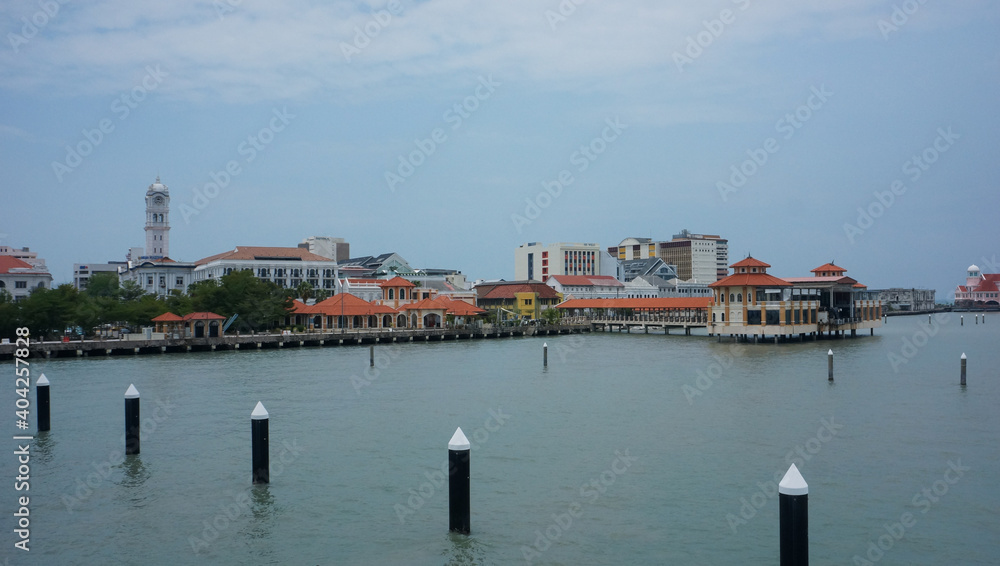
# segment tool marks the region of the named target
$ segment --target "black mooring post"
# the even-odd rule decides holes
[[[269,483],[269,456],[268,435],[269,415],[262,403],[258,402],[251,415],[252,451],[252,483]]]
[[[780,566],[808,566],[809,561],[808,542],[808,486],[795,465],[792,464],[779,484],[780,560]]]
[[[50,390],[49,381],[43,373],[36,382],[36,402],[38,413],[38,431],[50,431]]]
[[[467,535],[470,534],[470,520],[471,516],[470,499],[470,443],[459,426],[449,443],[449,517],[449,531]]]
[[[140,437],[141,433],[140,424],[140,394],[131,383],[125,394],[125,455],[136,455],[140,453]]]

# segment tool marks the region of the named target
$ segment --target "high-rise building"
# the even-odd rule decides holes
[[[649,238],[626,238],[618,246],[610,247],[607,251],[621,262],[654,258],[660,258],[667,264],[676,266],[677,277],[682,280],[708,284],[728,276],[728,241],[717,235],[694,234],[685,229],[668,241],[655,241]]]
[[[601,275],[601,259],[602,251],[597,243],[566,243],[562,242],[545,245],[538,242],[531,242],[519,246],[515,251],[515,279],[542,281],[553,275]]]

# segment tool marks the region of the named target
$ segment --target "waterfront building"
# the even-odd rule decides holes
[[[132,281],[147,293],[151,293],[162,297],[169,296],[172,292],[185,293],[188,287],[193,281],[193,271],[196,265],[188,262],[177,262],[169,258],[159,258],[161,259],[130,260],[119,267],[119,282]]]
[[[786,336],[851,331],[853,336],[858,329],[872,329],[881,325],[881,305],[863,285],[845,275],[846,270],[830,263],[811,270],[813,277],[779,278],[766,273],[770,265],[754,258],[749,257],[732,265],[734,274],[709,285],[714,293],[709,307],[710,316],[709,333],[748,336]]]
[[[98,273],[111,273],[117,276],[120,270],[127,267],[127,262],[108,262],[103,264],[97,263],[80,264],[80,263],[74,264],[73,271],[73,284],[76,289],[82,291],[86,289],[91,276]]]
[[[29,247],[15,248],[8,246],[0,246],[0,256],[12,257],[20,260],[36,268],[47,271],[45,260],[38,258],[37,252],[31,251]]]
[[[561,242],[545,245],[539,242],[529,242],[518,247],[515,251],[515,279],[523,281],[529,280],[546,281],[551,275],[602,275],[601,250],[599,244],[589,243],[571,243]]]
[[[554,275],[548,277],[544,282],[566,298],[616,298],[622,296],[624,285],[614,277],[597,275],[588,276],[580,275]]]
[[[995,307],[1000,306],[1000,274],[983,274],[979,267],[973,264],[967,270],[966,284],[958,286],[956,290],[956,306],[969,308],[974,307]]]
[[[475,287],[477,295],[477,302],[476,306],[496,314],[498,320],[506,320],[512,318],[539,318],[543,310],[554,307],[562,301],[562,295],[550,286],[537,281],[482,282]]]
[[[933,310],[936,306],[935,295],[935,290],[931,289],[901,288],[888,288],[890,289],[870,290],[882,303],[884,309],[888,311],[917,312]]]
[[[145,228],[146,236],[145,255],[142,259],[156,260],[169,257],[169,207],[170,197],[168,187],[160,182],[159,175],[156,179],[148,188],[146,194],[146,221]]]
[[[21,252],[12,252],[5,254],[0,254],[0,291],[6,291],[17,301],[22,300],[30,295],[33,290],[38,289],[51,288],[53,278],[45,265],[44,260],[39,259],[34,252],[29,252],[28,248],[22,248]],[[35,254],[29,257],[23,256],[28,253]]]
[[[347,261],[350,256],[350,244],[343,238],[311,236],[304,239],[297,247],[306,249],[311,253],[340,262]]]
[[[195,262],[193,272],[194,282],[220,278],[235,271],[250,270],[262,281],[270,281],[282,288],[294,289],[304,282],[311,284],[313,288],[331,291],[337,287],[338,272],[335,260],[312,253],[302,247],[275,247],[239,246],[232,250],[204,258]]]
[[[227,317],[210,312],[198,312],[190,313],[182,317],[168,311],[152,319],[156,333],[164,335],[159,337],[150,337],[150,339],[160,339],[164,337],[187,338],[215,338],[224,336],[223,327]]]
[[[295,325],[304,326],[307,330],[326,331],[337,329],[343,330],[356,329],[375,329],[406,326],[405,315],[388,306],[371,303],[349,293],[339,293],[313,305],[308,305],[296,299],[285,321],[285,325]]]

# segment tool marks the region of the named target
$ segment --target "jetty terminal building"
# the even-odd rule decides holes
[[[858,330],[869,329],[874,333],[874,328],[881,326],[881,301],[863,285],[845,275],[846,270],[831,263],[812,269],[813,277],[778,278],[766,272],[770,265],[754,258],[749,257],[732,265],[733,274],[709,285],[713,292],[708,308],[710,316],[707,328],[709,335],[732,336],[755,340],[767,337],[817,336],[825,332],[829,335],[843,335],[848,331],[855,337]]]

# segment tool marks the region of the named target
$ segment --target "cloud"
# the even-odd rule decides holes
[[[462,0],[401,1],[402,10],[347,61],[342,49],[374,20],[373,11],[386,7],[379,3],[293,1],[274,3],[258,0],[201,0],[146,4],[117,0],[97,3],[67,3],[25,45],[0,52],[0,88],[17,92],[49,91],[61,95],[114,94],[135,86],[148,64],[160,64],[171,73],[160,95],[182,99],[217,98],[228,101],[284,100],[308,97],[357,98],[402,96],[486,72],[542,88],[574,90],[582,84],[613,91],[645,74],[677,72],[670,56],[727,7],[736,13],[736,19],[711,46],[714,62],[704,66],[719,73],[733,71],[726,58],[772,41],[791,38],[815,41],[848,41],[860,38],[879,39],[875,20],[891,11],[879,0],[859,0],[762,3],[752,0],[699,3],[640,0],[624,3],[590,0],[577,6],[572,0],[473,2]],[[0,21],[8,21],[7,33],[20,34],[22,19],[38,11],[38,4],[25,0],[0,7]],[[576,8],[553,26],[550,13],[558,13],[561,5]]]

